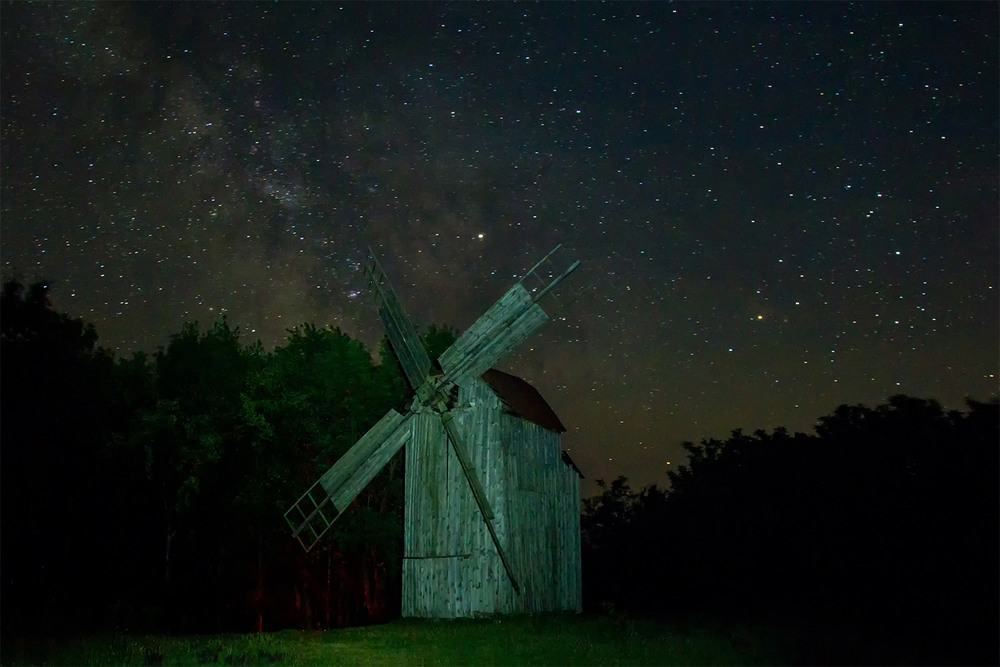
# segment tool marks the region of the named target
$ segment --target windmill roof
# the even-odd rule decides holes
[[[562,434],[566,429],[553,410],[534,387],[522,379],[495,369],[489,369],[482,374],[481,378],[500,398],[510,410],[525,419],[543,427]]]

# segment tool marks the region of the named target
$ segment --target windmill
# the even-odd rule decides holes
[[[370,481],[408,441],[432,441],[437,432],[443,445],[432,453],[407,455],[407,497],[424,492],[430,512],[441,507],[447,497],[460,504],[470,494],[515,597],[523,591],[517,563],[531,567],[528,553],[512,559],[504,542],[516,541],[526,549],[554,551],[545,544],[539,546],[530,540],[549,540],[543,535],[528,539],[518,535],[516,526],[506,525],[506,541],[502,536],[490,497],[511,507],[513,490],[496,490],[495,479],[503,475],[490,469],[491,493],[484,490],[481,475],[469,454],[469,435],[463,432],[463,422],[479,445],[484,441],[474,413],[481,416],[486,397],[499,396],[494,402],[509,414],[513,403],[541,404],[552,416],[532,421],[547,428],[531,428],[544,434],[565,430],[537,392],[523,381],[490,368],[533,333],[549,319],[538,303],[581,264],[560,261],[558,245],[519,280],[432,364],[374,253],[364,267],[375,302],[393,351],[415,396],[406,415],[391,409],[284,514],[293,534],[307,552],[313,547]],[[563,526],[570,536],[558,550],[576,560],[565,569],[549,563],[549,569],[569,571],[570,588],[579,588],[579,506],[578,471],[564,452],[561,459],[574,469],[567,507],[568,519],[550,522]],[[441,477],[420,473],[422,461],[441,460],[447,477],[449,461],[456,461],[469,492],[426,488],[428,484],[444,484]],[[408,507],[405,527],[407,545],[419,542],[420,520]],[[509,459],[519,457],[509,441],[525,430],[515,425],[487,439],[503,439]],[[526,471],[520,462],[507,464],[508,474],[526,479],[552,479],[552,474]],[[558,452],[558,435],[554,444],[541,444],[549,471]],[[414,555],[414,559],[471,558],[472,553]],[[540,609],[547,604],[536,601],[506,606],[511,609]],[[533,584],[553,577],[530,572]],[[578,607],[578,592],[569,594],[570,607]],[[524,511],[537,516],[537,503]],[[497,431],[497,416],[486,418]],[[404,567],[404,599],[407,595],[407,572]],[[487,569],[475,576],[489,578]],[[425,524],[435,521],[434,517],[422,519]],[[572,536],[575,524],[575,550]]]

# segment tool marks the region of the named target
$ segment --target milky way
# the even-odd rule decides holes
[[[500,366],[535,383],[569,428],[565,443],[589,480],[626,474],[637,484],[666,481],[665,470],[682,462],[681,441],[782,425],[803,431],[842,402],[877,404],[896,392],[933,398],[960,410],[966,395],[985,400],[998,390],[998,11],[996,3],[548,4],[4,4],[2,8],[2,242],[4,278],[50,279],[56,308],[95,323],[104,345],[123,354],[161,347],[186,319],[208,324],[225,313],[249,341],[280,346],[286,328],[305,322],[339,327],[373,347],[381,334],[360,267],[373,247],[415,323],[466,327],[550,248],[560,242],[582,263],[550,324]]]

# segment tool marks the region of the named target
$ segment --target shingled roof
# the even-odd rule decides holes
[[[567,430],[555,413],[536,389],[522,379],[495,369],[489,369],[483,373],[481,377],[500,398],[511,411],[521,417],[550,430],[563,434]]]

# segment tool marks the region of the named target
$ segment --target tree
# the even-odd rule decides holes
[[[303,612],[301,622],[310,627],[357,623],[359,606],[368,618],[381,618],[394,607],[386,600],[397,583],[401,542],[402,460],[396,458],[385,473],[378,475],[339,520],[334,533],[315,547],[307,557],[287,532],[283,511],[366,432],[389,408],[403,403],[403,383],[393,366],[375,366],[366,348],[337,329],[321,329],[305,325],[290,330],[287,344],[273,352],[253,380],[244,401],[245,420],[253,428],[253,452],[270,451],[268,466],[255,469],[267,476],[277,499],[273,507],[264,509],[268,525],[280,524],[282,531],[277,548],[298,550],[283,556],[297,571],[294,587],[298,592],[296,605]]]
[[[996,400],[986,403],[967,400],[968,413],[946,412],[936,401],[898,395],[873,409],[862,405],[842,406],[819,422],[818,433],[833,455],[854,451],[857,463],[840,499],[846,511],[854,516],[855,553],[865,552],[866,570],[862,583],[883,600],[882,611],[911,621],[914,615],[931,615],[940,621],[939,629],[962,627],[996,628],[1000,619],[995,592],[1000,588],[996,565],[1000,560],[1000,515],[997,471],[1000,467],[1000,409]],[[947,616],[940,616],[940,609],[949,609]]]
[[[629,554],[645,555],[646,549],[635,552],[623,543],[630,539],[637,499],[624,476],[619,476],[609,484],[602,479],[596,481],[601,493],[597,497],[584,499],[581,520],[582,562],[584,581],[591,582],[585,601],[596,609],[610,605],[628,606],[633,597],[630,574],[626,572],[626,559]]]
[[[185,625],[197,622],[186,610],[194,606],[189,600],[201,598],[219,578],[210,575],[221,568],[224,516],[220,510],[231,477],[225,474],[223,462],[243,436],[241,397],[255,352],[244,350],[239,341],[239,330],[229,326],[224,317],[203,334],[196,323],[185,323],[180,333],[173,335],[166,348],[158,351],[150,368],[152,397],[144,404],[135,407],[130,424],[117,439],[119,457],[141,462],[146,480],[145,501],[151,512],[145,523],[158,527],[161,538],[160,558],[161,586],[170,611],[170,621]],[[133,361],[134,382],[142,376],[137,367],[144,359]]]
[[[997,482],[1000,412],[997,402],[969,402],[967,413],[947,412],[935,401],[895,395],[881,406],[845,405],[819,420],[816,435],[734,431],[728,439],[685,443],[690,461],[669,475],[672,485],[666,495],[653,487],[635,494],[623,483],[602,488],[603,495],[585,503],[586,555],[601,554],[606,580],[624,607],[658,613],[695,611],[758,618],[763,614],[783,616],[795,624],[804,618],[857,625],[920,647],[925,660],[996,661],[995,629],[1000,618],[996,595],[1000,537]]]
[[[436,360],[457,340],[459,333],[457,330],[447,325],[430,325],[427,329],[421,336],[422,343],[429,357],[432,361]]]
[[[114,425],[111,404],[114,370],[112,355],[96,346],[97,334],[93,326],[55,312],[48,298],[49,284],[41,281],[26,288],[14,279],[4,283],[0,304],[0,351],[2,362],[0,440],[3,456],[0,477],[2,500],[2,552],[4,631],[36,628],[43,619],[46,627],[74,619],[80,607],[79,600],[103,600],[105,594],[93,577],[108,546],[98,540],[101,483],[107,479],[98,463],[99,451]]]

